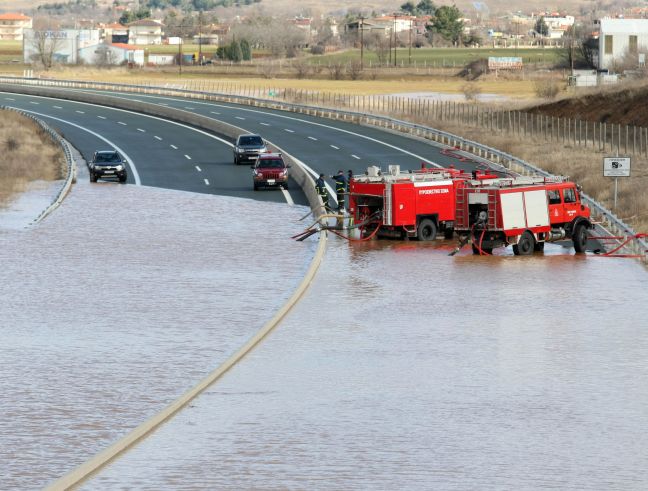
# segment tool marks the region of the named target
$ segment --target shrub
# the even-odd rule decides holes
[[[465,98],[468,101],[475,101],[481,93],[481,88],[474,83],[465,83],[461,88]]]
[[[553,99],[557,96],[560,91],[559,85],[557,81],[552,79],[547,79],[545,80],[539,80],[535,82],[534,87],[535,93],[537,97],[548,99]]]

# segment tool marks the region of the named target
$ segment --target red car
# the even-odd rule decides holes
[[[251,167],[253,170],[253,186],[255,191],[262,187],[275,186],[280,186],[284,189],[288,189],[289,170],[290,166],[285,163],[280,153],[267,153],[259,155],[257,159],[255,165]]]

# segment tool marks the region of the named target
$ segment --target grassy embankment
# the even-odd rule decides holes
[[[13,111],[1,110],[0,115],[0,148],[4,156],[0,161],[0,207],[4,206],[11,201],[13,196],[25,190],[30,182],[40,180],[49,181],[61,179],[64,173],[65,158],[62,151],[38,125],[30,119]]]

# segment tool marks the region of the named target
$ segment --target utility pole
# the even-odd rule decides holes
[[[394,67],[398,66],[397,65],[397,47],[396,26],[396,14],[394,14],[393,17],[393,21],[394,47]]]
[[[410,20],[409,39],[409,59],[408,63],[410,67],[412,63],[412,57],[411,53],[412,47],[412,36],[413,24],[413,20],[411,16],[410,15]]]
[[[359,18],[360,22],[359,27],[360,25],[360,52],[361,70],[365,69],[364,68],[363,61],[363,50],[364,44],[363,39],[364,25],[364,21],[365,17],[364,16],[360,16]]]
[[[198,16],[199,29],[198,33],[199,55],[198,60],[199,66],[202,66],[202,29],[203,16],[203,12],[204,11],[200,10]]]

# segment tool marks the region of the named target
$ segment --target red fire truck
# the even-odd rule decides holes
[[[360,227],[363,236],[369,236],[376,232],[378,236],[400,238],[417,238],[424,241],[434,240],[441,231],[447,239],[453,236],[455,216],[455,198],[457,187],[470,178],[496,177],[478,172],[471,175],[455,169],[422,169],[417,171],[401,172],[399,165],[390,165],[387,174],[383,174],[377,166],[370,166],[365,175],[355,176],[351,179],[349,187],[349,208],[356,224],[364,224]]]
[[[456,216],[455,229],[464,242],[471,239],[474,254],[492,253],[493,248],[512,245],[515,255],[529,255],[536,251],[543,251],[545,243],[567,239],[572,239],[576,252],[584,252],[587,240],[587,231],[593,227],[590,218],[590,209],[582,203],[578,187],[563,178],[522,177],[475,180],[466,180],[456,191]]]

